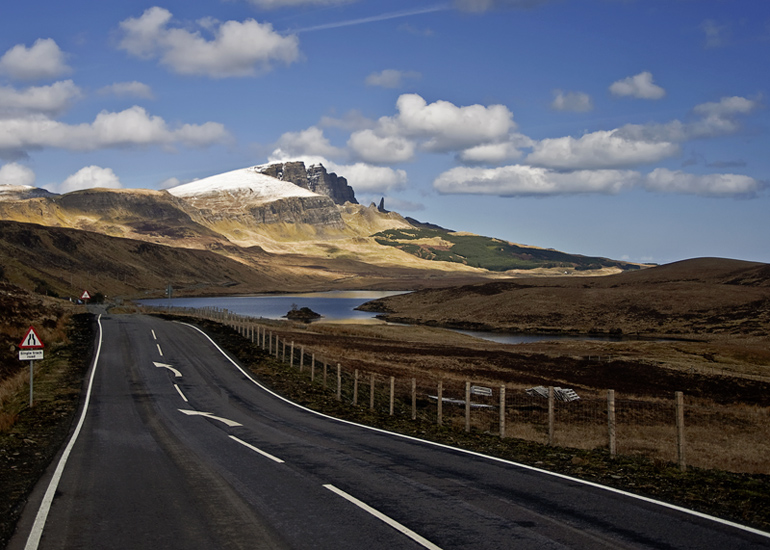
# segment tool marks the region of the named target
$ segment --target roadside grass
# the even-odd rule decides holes
[[[78,408],[84,378],[90,364],[94,335],[92,317],[88,314],[76,314],[60,326],[52,324],[51,331],[46,333],[49,342],[57,342],[53,338],[57,329],[60,345],[46,345],[46,360],[35,362],[33,407],[29,407],[29,376],[28,369],[19,372],[0,386],[2,401],[0,405],[0,547],[6,546],[30,492],[65,441]]]

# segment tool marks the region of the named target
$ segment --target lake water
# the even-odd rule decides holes
[[[375,318],[376,313],[354,310],[360,305],[371,300],[403,293],[396,291],[332,291],[323,292],[269,295],[197,298],[181,298],[141,300],[140,303],[152,306],[166,306],[186,308],[202,308],[211,307],[228,310],[237,314],[255,318],[282,319],[294,306],[298,308],[307,307],[324,317],[317,322],[352,323],[359,324],[385,323]],[[491,341],[507,344],[518,344],[565,339],[618,341],[608,336],[589,336],[519,334],[458,330],[456,332]]]
[[[383,323],[375,318],[375,313],[358,311],[354,309],[367,301],[403,293],[391,291],[332,291],[323,292],[271,295],[199,298],[182,298],[143,300],[139,303],[149,305],[197,308],[214,307],[228,310],[238,314],[256,318],[277,319],[283,318],[294,306],[298,308],[307,307],[324,317],[316,322]]]

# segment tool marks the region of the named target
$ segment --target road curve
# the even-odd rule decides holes
[[[298,407],[264,389],[195,327],[144,316],[102,316],[99,354],[92,367],[92,386],[82,423],[59,465],[60,480],[55,474],[56,464],[35,490],[8,548],[176,548],[419,549],[423,548],[526,549],[664,549],[769,549],[770,535],[574,480],[499,460],[335,420]],[[51,508],[45,511],[46,496],[47,489]]]

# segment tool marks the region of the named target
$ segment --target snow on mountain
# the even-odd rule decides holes
[[[250,202],[255,203],[265,203],[287,198],[298,197],[318,197],[319,195],[288,181],[283,181],[273,177],[263,174],[259,171],[260,167],[256,166],[223,173],[184,184],[168,189],[169,194],[185,199],[192,199],[217,196],[225,194],[242,196],[247,195]]]

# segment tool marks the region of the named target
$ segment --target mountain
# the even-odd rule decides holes
[[[260,272],[263,278],[236,277],[232,286],[251,285],[252,290],[295,290],[305,288],[362,287],[414,288],[434,285],[443,277],[444,283],[513,277],[524,273],[551,274],[582,269],[591,274],[607,274],[640,266],[601,258],[589,258],[509,243],[496,239],[452,231],[408,219],[383,207],[358,205],[348,181],[318,165],[308,167],[298,162],[250,167],[223,173],[162,191],[142,189],[90,189],[58,195],[39,189],[17,186],[0,186],[0,220],[37,224],[42,227],[76,229],[97,234],[175,248],[208,251]],[[50,277],[59,277],[57,270],[68,269],[61,263],[51,267]],[[49,267],[41,258],[40,269]],[[181,284],[188,285],[190,281],[180,278]],[[116,284],[119,292],[129,291]]]

